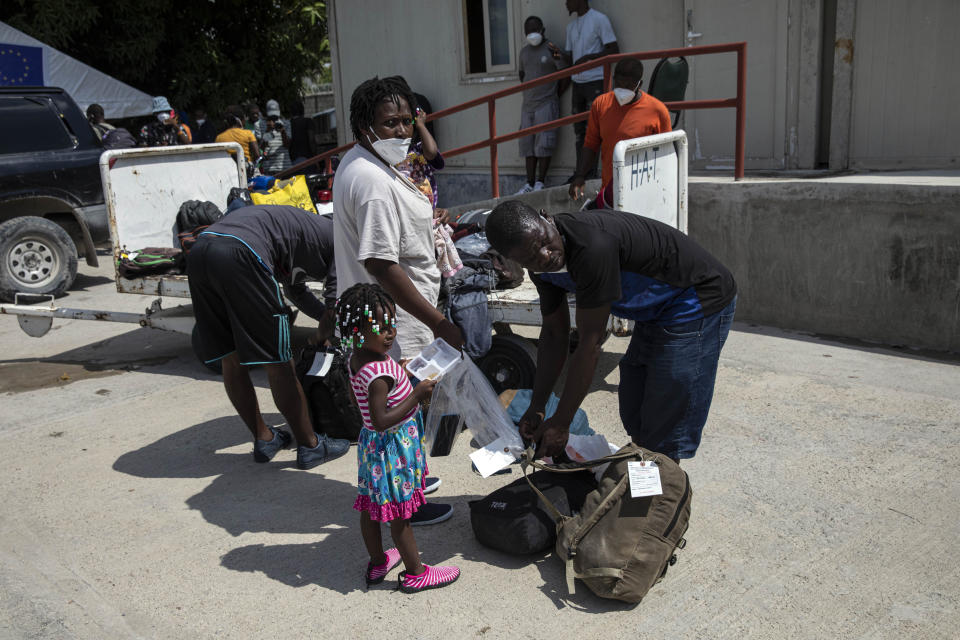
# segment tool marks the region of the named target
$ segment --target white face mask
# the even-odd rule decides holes
[[[637,97],[638,92],[641,81],[636,86],[634,90],[619,88],[614,88],[614,94],[617,101],[621,106],[627,105]]]
[[[412,138],[407,138],[403,139],[399,138],[379,139],[375,132],[373,134],[376,140],[370,140],[371,145],[376,153],[385,161],[393,167],[403,161],[407,155]]]
[[[530,45],[535,47],[540,45],[543,40],[543,35],[539,33],[534,32],[526,35],[526,39]]]
[[[198,119],[196,120],[198,127],[199,127],[203,125],[205,123],[206,119]]]
[[[161,112],[156,114],[157,119],[162,123],[166,123],[170,118],[171,117],[169,112]]]

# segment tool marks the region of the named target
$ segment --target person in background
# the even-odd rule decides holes
[[[289,144],[289,124],[283,121],[278,102],[274,100],[267,100],[266,107],[267,123],[262,138],[262,146],[264,158],[262,169],[263,175],[274,175],[290,167]]]
[[[96,133],[98,138],[102,140],[106,133],[115,127],[105,121],[103,108],[101,105],[94,103],[87,108],[86,113],[88,120]]]
[[[167,146],[174,146],[184,144],[190,144],[192,137],[189,127],[181,122],[175,111],[164,96],[153,97],[152,110],[156,120],[142,127],[140,134],[140,145],[148,147]]]
[[[435,216],[446,222],[446,209],[436,209],[438,201],[438,192],[436,179],[434,173],[444,168],[445,162],[429,129],[426,120],[427,113],[418,103],[415,107],[414,128],[414,134],[406,158],[395,167],[403,174],[429,199],[433,206],[440,214]],[[404,78],[400,76],[394,76],[397,81],[407,84]]]
[[[612,167],[613,150],[617,143],[624,140],[672,131],[670,113],[661,101],[640,90],[643,76],[643,63],[638,59],[624,59],[617,63],[613,73],[614,90],[598,97],[591,106],[581,160],[569,186],[569,196],[574,199],[580,199],[583,195],[583,187],[589,170],[596,165],[597,151],[601,154],[602,187],[596,201],[597,208],[613,208]]]
[[[554,56],[569,65],[576,65],[608,55],[619,53],[619,48],[609,17],[590,8],[587,0],[565,0],[566,10],[571,14],[576,13],[576,17],[568,23],[566,30],[566,43],[563,51],[554,45],[550,45],[550,50]],[[603,92],[603,67],[598,67],[572,75],[572,86],[571,113],[576,114],[588,110],[594,99]],[[574,124],[577,168],[581,165],[582,150],[586,133],[586,123],[582,121]],[[595,177],[596,169],[595,165],[588,170],[587,177]]]
[[[215,124],[207,116],[205,109],[201,108],[196,108],[193,113],[194,121],[196,126],[193,132],[194,143],[213,143],[217,134]]]
[[[245,105],[244,110],[245,118],[244,127],[253,133],[258,144],[262,144],[262,136],[266,128],[266,121],[262,118],[259,106],[252,102]]]
[[[519,77],[521,82],[530,81],[555,72],[564,66],[563,60],[552,56],[550,48],[551,43],[545,39],[545,29],[541,19],[536,16],[529,16],[524,23],[527,44],[521,49],[519,57]],[[553,129],[521,138],[519,142],[520,154],[525,157],[527,182],[516,195],[542,190],[557,142],[557,130]],[[559,97],[569,83],[568,79],[550,83],[524,90],[521,111],[521,129],[556,120],[560,113]]]
[[[288,148],[291,161],[295,165],[305,161],[317,155],[316,132],[316,124],[312,118],[304,117],[304,104],[298,100],[291,107],[292,118],[290,120],[290,140]]]
[[[223,116],[227,128],[216,137],[215,142],[237,142],[242,146],[247,163],[252,165],[260,156],[260,150],[253,132],[244,127],[243,112],[238,105],[229,106]]]

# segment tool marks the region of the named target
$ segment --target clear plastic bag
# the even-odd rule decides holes
[[[487,239],[485,232],[480,231],[463,237],[455,242],[454,245],[457,251],[467,253],[475,256],[479,256],[489,249],[491,245]]]
[[[501,404],[493,388],[478,367],[469,358],[464,358],[443,376],[434,388],[429,412],[424,431],[424,438],[430,446],[431,455],[448,455],[457,436],[465,424],[480,447],[484,447],[496,441],[516,457],[523,452],[523,443],[516,427]]]

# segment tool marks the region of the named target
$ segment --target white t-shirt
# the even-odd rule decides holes
[[[601,52],[605,45],[617,41],[611,23],[607,16],[591,8],[582,16],[577,16],[569,22],[566,28],[566,41],[565,50],[572,52],[572,60],[574,64],[582,56]],[[582,83],[603,79],[603,67],[599,66],[593,69],[572,75],[573,82]]]
[[[335,253],[337,272],[337,295],[358,282],[375,282],[362,263],[368,258],[378,258],[399,264],[420,294],[433,306],[437,303],[441,277],[436,261],[433,227],[433,207],[430,201],[413,183],[358,144],[348,151],[337,169],[333,191]],[[414,356],[434,339],[431,329],[398,306],[397,339],[403,359]]]

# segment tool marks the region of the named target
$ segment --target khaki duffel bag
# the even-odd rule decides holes
[[[692,492],[687,474],[671,458],[630,443],[611,456],[585,462],[548,465],[532,460],[533,452],[528,450],[523,463],[525,474],[527,466],[559,473],[568,473],[609,463],[597,488],[588,495],[580,513],[571,517],[562,515],[534,485],[530,485],[551,512],[557,523],[558,533],[555,553],[566,562],[566,574],[569,593],[574,593],[574,578],[580,578],[597,596],[638,603],[653,585],[663,579],[668,567],[676,562],[675,550],[685,546],[684,535],[688,526]],[[628,467],[630,461],[653,461],[659,469],[662,495],[631,498]]]

